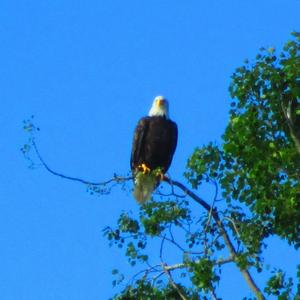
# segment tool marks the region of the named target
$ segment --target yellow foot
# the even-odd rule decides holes
[[[149,174],[151,170],[151,169],[146,166],[146,164],[142,163],[144,164],[139,165],[138,168],[139,171],[143,171],[142,172],[144,175],[146,174]]]

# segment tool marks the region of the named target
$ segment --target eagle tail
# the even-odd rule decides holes
[[[133,192],[133,195],[138,202],[142,204],[148,200],[150,200],[152,194],[159,182],[159,181],[156,175],[151,173],[149,174],[144,174],[141,172],[137,172],[136,176],[135,177],[135,184]]]

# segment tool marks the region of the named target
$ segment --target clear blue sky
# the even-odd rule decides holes
[[[253,59],[261,46],[274,46],[280,48],[288,38],[291,31],[300,29],[300,0],[207,1],[135,0],[78,1],[74,0],[28,1],[1,0],[0,5],[0,104],[1,167],[0,178],[0,300],[106,299],[113,295],[111,269],[119,267],[126,271],[128,265],[122,252],[114,248],[110,248],[101,231],[105,226],[113,224],[122,210],[137,210],[137,205],[131,195],[115,190],[109,197],[91,197],[81,185],[52,176],[43,169],[29,170],[19,150],[27,138],[22,129],[22,120],[34,114],[41,131],[38,136],[39,147],[50,167],[67,174],[98,181],[110,178],[113,173],[126,174],[129,170],[129,159],[133,129],[138,119],[147,113],[154,96],[161,94],[169,98],[171,116],[179,125],[179,143],[170,172],[174,178],[182,180],[186,160],[195,147],[211,141],[219,141],[227,121],[229,106],[228,86],[232,72],[247,58]],[[286,266],[291,270],[300,259],[299,253],[289,252],[279,241],[273,241],[267,256],[274,257],[279,266]],[[242,295],[251,295],[241,280],[229,274],[219,290],[225,300],[240,299]]]

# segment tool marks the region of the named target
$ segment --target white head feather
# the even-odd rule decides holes
[[[162,96],[156,96],[154,100],[151,108],[149,112],[149,116],[159,116],[163,117],[164,115],[168,120],[169,118],[169,104],[167,100]]]

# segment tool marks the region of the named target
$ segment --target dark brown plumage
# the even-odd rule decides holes
[[[159,168],[161,168],[164,174],[166,173],[170,166],[176,148],[178,131],[177,130],[177,125],[172,121],[160,116],[147,116],[140,120],[135,130],[132,148],[131,160],[130,164],[133,173],[135,173],[138,167],[142,164],[144,164],[152,170]]]

